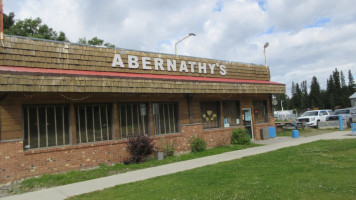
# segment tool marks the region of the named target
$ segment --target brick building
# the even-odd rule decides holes
[[[101,163],[110,164],[123,161],[129,156],[126,150],[127,138],[134,133],[147,134],[154,142],[163,139],[174,142],[176,152],[190,151],[188,139],[194,135],[200,135],[208,144],[208,148],[230,142],[231,132],[236,127],[247,127],[253,140],[260,140],[260,129],[274,125],[271,101],[272,94],[285,93],[285,84],[270,82],[270,73],[268,67],[258,65],[182,56],[83,45],[10,36],[6,36],[0,47],[0,183],[37,175],[92,167]]]

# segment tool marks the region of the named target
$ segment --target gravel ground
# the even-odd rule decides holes
[[[0,198],[12,195],[18,193],[19,193],[20,189],[19,190],[20,185],[20,181],[16,182],[11,182],[6,184],[0,185]]]

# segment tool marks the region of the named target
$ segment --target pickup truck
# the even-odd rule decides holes
[[[303,122],[307,126],[318,128],[319,126],[320,121],[326,121],[327,116],[329,116],[333,113],[329,110],[313,110],[311,111],[307,111],[300,116],[302,117],[297,118],[298,123],[299,122]]]
[[[343,120],[345,120],[349,128],[351,127],[351,123],[356,122],[356,107],[352,108],[338,109],[333,113],[334,114],[330,116],[329,115],[327,120],[331,120],[334,119],[338,120],[338,115],[341,115]]]

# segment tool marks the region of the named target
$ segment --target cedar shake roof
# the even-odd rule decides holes
[[[87,46],[11,36],[5,36],[4,47],[0,46],[0,91],[15,92],[91,92],[146,93],[265,93],[270,94],[285,93],[285,85],[270,81],[269,69],[265,66],[198,58],[170,55],[108,48]],[[190,73],[175,71],[154,70],[153,62],[156,58],[162,60],[174,60],[178,66],[183,62],[192,62],[197,63],[195,69],[191,69],[191,65],[188,66]],[[144,57],[152,59],[150,66],[151,70],[128,68],[128,55],[132,55],[138,58]],[[219,74],[218,68],[212,69],[211,74],[208,66],[206,74],[198,73],[198,63],[208,65],[225,66],[227,72],[225,76]],[[113,58],[115,54],[121,54],[124,67],[112,67]],[[143,65],[142,61],[138,61],[139,65]],[[168,63],[161,66],[166,68]]]

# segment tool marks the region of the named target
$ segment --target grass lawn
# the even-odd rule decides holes
[[[126,165],[119,163],[111,166],[105,165],[100,165],[99,168],[85,171],[74,170],[67,173],[55,174],[44,175],[36,178],[32,178],[26,179],[16,185],[14,185],[12,191],[9,191],[10,194],[14,194],[32,191],[44,188],[46,188],[68,184],[98,178],[120,173],[151,167],[172,163],[207,156],[214,155],[226,152],[259,146],[261,145],[251,143],[247,145],[234,145],[217,147],[207,150],[203,152],[184,154],[177,156],[164,157],[164,160],[159,161],[155,158],[150,159],[143,163]]]
[[[319,141],[298,146],[281,149],[276,151],[240,159],[199,168],[170,175],[155,178],[144,181],[122,185],[100,191],[71,198],[72,199],[314,199],[356,199],[356,139],[349,139],[346,140]]]
[[[304,137],[313,136],[325,133],[334,132],[339,131],[339,129],[337,128],[319,129],[307,127],[307,128],[302,129],[298,129],[299,131],[299,135]],[[292,130],[287,130],[287,129],[283,131],[279,130],[277,132],[277,136],[292,136]],[[348,128],[347,130],[347,128],[343,130],[345,131],[349,131],[352,129]]]

